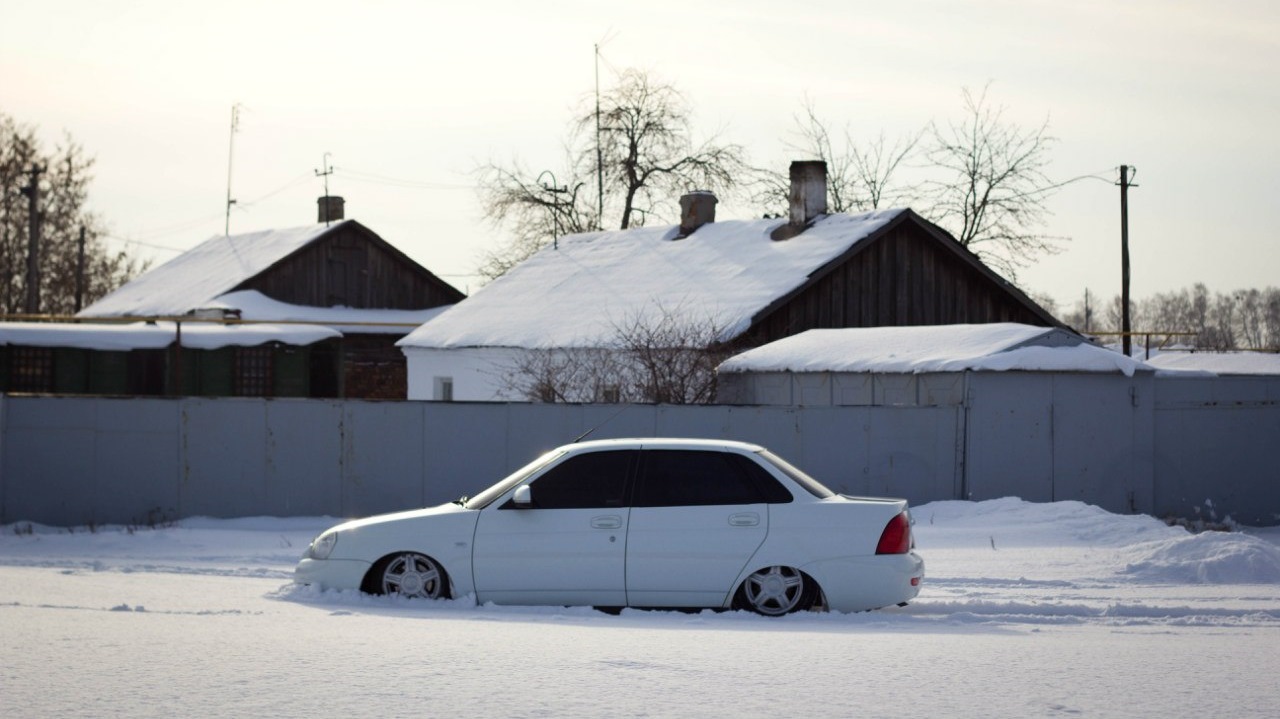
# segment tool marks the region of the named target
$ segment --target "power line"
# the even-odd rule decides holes
[[[333,167],[332,170],[351,180],[373,184],[379,184],[409,188],[448,190],[458,190],[462,189],[471,190],[476,188],[475,184],[445,183],[399,178],[343,167]]]
[[[169,246],[150,243],[134,239],[108,234],[97,235],[102,238],[150,248],[181,253],[186,251],[186,249]],[[205,220],[206,222],[212,220]]]

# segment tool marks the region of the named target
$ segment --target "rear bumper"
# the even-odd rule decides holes
[[[825,593],[828,606],[833,611],[856,612],[896,605],[911,600],[918,595],[924,576],[924,562],[917,554],[911,552],[906,554],[884,555],[828,559],[798,567],[814,578]]]

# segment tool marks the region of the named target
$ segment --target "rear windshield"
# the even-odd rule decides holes
[[[815,497],[824,498],[835,496],[834,492],[818,481],[792,465],[780,457],[767,450],[762,450],[757,453],[769,463],[781,471]]]

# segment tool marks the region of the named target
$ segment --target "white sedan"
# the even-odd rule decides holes
[[[322,587],[430,598],[473,596],[480,603],[614,607],[737,608],[774,616],[821,606],[846,613],[902,604],[918,595],[924,563],[914,551],[906,500],[841,496],[760,446],[728,441],[673,439],[595,440],[554,449],[474,497],[437,507],[371,517],[334,526],[315,539],[296,568],[295,582]]]

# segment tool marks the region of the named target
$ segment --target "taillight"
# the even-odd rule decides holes
[[[911,545],[911,535],[909,519],[905,510],[889,521],[882,533],[877,546],[876,554],[903,554],[909,552]]]

